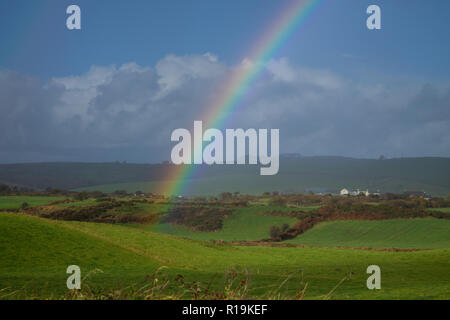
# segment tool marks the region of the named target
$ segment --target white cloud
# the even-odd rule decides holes
[[[119,66],[94,66],[86,73],[69,77],[55,78],[44,85],[34,78],[7,71],[0,71],[0,108],[3,116],[0,120],[0,144],[5,152],[14,149],[14,154],[23,154],[40,160],[71,159],[70,150],[90,150],[79,155],[86,160],[117,160],[110,157],[135,161],[167,160],[171,145],[169,137],[172,129],[192,126],[193,120],[201,120],[208,109],[208,102],[222,92],[223,81],[232,73],[252,66],[254,62],[246,59],[236,66],[228,66],[209,52],[203,55],[167,56],[151,67],[130,63]],[[229,119],[229,125],[234,127],[281,128],[281,152],[299,152],[305,154],[332,154],[375,157],[380,154],[399,154],[412,155],[429,154],[450,156],[450,90],[441,86],[423,86],[405,84],[401,87],[386,83],[358,83],[329,71],[292,65],[286,58],[269,61],[255,84],[247,93]]]
[[[270,60],[267,64],[267,68],[273,75],[275,79],[276,80],[288,82],[293,82],[296,78],[296,74],[292,67],[290,66],[288,60],[285,58],[283,58],[279,60]]]
[[[207,53],[201,56],[196,55],[182,56],[169,55],[157,63],[155,68],[159,78],[158,82],[161,88],[158,97],[162,97],[175,90],[187,82],[194,80],[215,78],[221,76],[226,70],[225,66],[218,62],[218,58],[210,53]]]

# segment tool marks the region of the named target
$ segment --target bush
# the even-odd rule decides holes
[[[115,192],[114,190],[114,195],[119,196],[126,196],[128,195],[126,191],[127,190],[116,190]]]
[[[88,193],[86,192],[81,192],[77,193],[74,197],[73,196],[74,200],[81,201],[87,200],[89,197]]]
[[[0,195],[5,195],[9,194],[12,190],[11,189],[8,185],[2,184],[0,184]]]
[[[286,199],[283,198],[279,196],[277,196],[270,199],[269,204],[271,206],[282,206],[282,207],[286,206],[287,202]]]
[[[272,226],[270,229],[270,237],[274,239],[276,239],[280,237],[281,233],[281,229],[277,226]]]
[[[206,232],[215,231],[221,229],[223,221],[226,217],[232,214],[232,210],[221,208],[215,208],[203,206],[176,206],[169,211],[163,218],[161,221],[164,223],[169,223],[183,225],[194,230]]]
[[[222,192],[220,195],[220,199],[223,200],[231,200],[232,198],[232,194],[229,192]]]

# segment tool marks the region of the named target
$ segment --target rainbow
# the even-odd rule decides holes
[[[225,81],[221,88],[223,88],[212,102],[207,106],[207,110],[202,118],[206,127],[221,128],[228,115],[232,113],[240,100],[250,88],[252,84],[257,77],[264,69],[267,62],[274,57],[276,53],[297,29],[323,0],[293,0],[291,4],[284,9],[275,21],[255,44],[246,56],[250,62],[246,65],[236,68]],[[195,165],[179,165],[172,169],[164,183],[161,183],[160,194],[169,195],[182,195],[187,183],[194,172]],[[200,151],[194,149],[194,153]]]

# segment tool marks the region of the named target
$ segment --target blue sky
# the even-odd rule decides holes
[[[173,0],[161,1],[67,1],[63,0],[37,1],[16,0],[12,1],[1,1],[0,37],[3,43],[0,55],[0,66],[41,77],[63,76],[85,72],[93,65],[120,64],[133,61],[141,65],[152,65],[167,54],[201,54],[209,51],[228,63],[234,63],[244,57],[250,45],[273,20],[276,13],[290,1],[255,0],[241,1],[206,0],[186,1]],[[450,68],[450,43],[449,2],[442,0],[427,1],[413,0],[382,1],[378,0],[344,0],[336,1],[324,0],[319,9],[315,11],[284,48],[278,54],[303,65],[334,69],[344,72],[372,69],[389,73],[399,73],[423,77],[448,77]],[[74,2],[82,8],[82,31],[68,31],[65,27],[65,9]],[[368,31],[365,26],[365,10],[369,4],[378,4],[382,10],[382,31]]]
[[[170,159],[170,133],[177,128],[188,128],[205,113],[206,102],[220,92],[221,84],[233,69],[242,67],[250,48],[291,0],[228,0],[76,1],[56,0],[50,1],[0,0],[0,38],[2,42],[0,59],[0,163],[40,161],[108,161],[153,162]],[[412,156],[450,156],[450,18],[450,2],[445,0],[324,0],[274,56],[227,123],[232,128],[280,128],[280,152],[308,155],[337,155],[366,158]],[[66,9],[71,3],[81,6],[82,31],[66,30]],[[372,4],[380,5],[382,12],[382,30],[371,31],[366,28],[366,8]]]

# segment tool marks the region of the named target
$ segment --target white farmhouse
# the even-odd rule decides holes
[[[351,191],[345,188],[344,188],[340,191],[340,195],[343,196],[349,195],[354,196],[358,196],[362,195],[369,196],[370,194],[368,190],[361,190],[357,189],[356,191]]]
[[[352,194],[352,195],[359,196],[364,196],[368,197],[370,194],[368,190],[362,190],[356,189],[358,190],[353,193]]]

